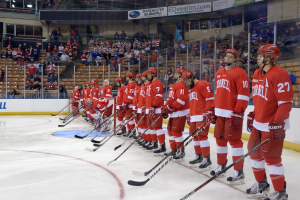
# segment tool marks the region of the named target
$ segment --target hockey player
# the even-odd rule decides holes
[[[104,117],[104,120],[109,117],[111,116],[113,109],[112,91],[112,89],[110,85],[109,84],[109,80],[107,79],[106,78],[103,82],[103,86],[99,94],[102,99],[104,98],[109,100],[109,103],[103,117]],[[110,120],[109,122],[105,123],[106,128],[104,129],[107,131],[109,131],[109,127],[111,122]]]
[[[119,87],[118,91],[118,95],[117,100],[116,107],[118,114],[118,119],[119,123],[123,123],[123,119],[125,116],[125,111],[123,111],[123,104],[124,98],[126,87],[123,83],[123,81],[122,77],[118,77],[115,82],[116,82],[117,86]],[[117,135],[119,135],[126,134],[126,130],[125,126],[121,126],[123,127],[118,131]]]
[[[126,87],[125,94],[125,96],[123,104],[123,108],[126,112],[126,117],[130,117],[133,111],[133,107],[132,102],[133,104],[133,98],[136,85],[136,84],[133,79],[134,79],[134,73],[132,72],[128,72],[126,75],[126,80],[128,83]],[[127,130],[128,128],[127,134],[123,135],[124,137],[128,137],[131,133],[134,128],[135,124],[134,120],[130,121],[129,122],[127,125]]]
[[[218,70],[215,75],[216,89],[215,101],[213,107],[215,108],[205,113],[211,121],[216,119],[215,124],[214,137],[216,138],[217,148],[217,161],[218,167],[210,172],[212,176],[219,172],[226,167],[228,150],[227,143],[229,142],[232,148],[232,158],[234,162],[244,155],[243,147],[243,143],[241,139],[243,122],[244,113],[248,105],[249,97],[249,87],[248,89],[249,82],[247,73],[242,69],[234,65],[235,60],[238,56],[238,52],[234,49],[228,49],[225,54],[224,63],[225,67]],[[234,171],[233,175],[227,178],[228,184],[244,184],[244,176],[243,167],[244,159],[234,166]],[[224,177],[226,173],[222,173],[219,177]]]
[[[74,113],[73,116],[77,116],[79,114],[79,110],[75,111],[78,107],[79,106],[80,98],[80,90],[79,92],[77,84],[74,88],[72,95],[72,109]]]
[[[288,200],[288,195],[286,192],[286,185],[284,173],[284,168],[281,162],[281,158],[285,134],[285,130],[289,128],[289,114],[292,108],[292,102],[294,94],[288,73],[283,69],[273,64],[277,61],[280,54],[280,50],[275,44],[268,44],[263,46],[258,50],[257,63],[260,68],[254,72],[252,81],[253,85],[252,85],[254,109],[248,116],[247,124],[251,132],[248,144],[248,151],[250,151],[262,142],[270,138],[272,140],[250,155],[251,163],[254,175],[257,182],[254,184],[246,191],[250,198],[260,198],[265,197],[269,194],[270,187],[266,177],[265,166],[265,162],[267,163],[271,180],[275,191],[268,196],[265,200]]]
[[[146,115],[146,92],[147,88],[151,83],[147,78],[147,71],[145,72],[143,72],[141,78],[143,84],[141,85],[140,89],[140,93],[138,97],[138,112],[137,110],[138,115],[143,116],[145,113]],[[144,148],[145,148],[151,144],[152,140],[150,132],[150,130],[147,130],[143,135],[141,140],[139,141],[139,145]],[[141,126],[141,132],[143,133],[147,127],[147,120],[149,116],[146,116],[142,121],[140,124]]]
[[[190,89],[189,93],[190,109],[190,121],[189,123],[190,127],[189,132],[191,133],[198,127],[203,127],[207,122],[205,115],[205,111],[211,110],[213,103],[214,99],[214,95],[209,82],[196,79],[196,78],[191,71],[185,71],[182,76],[182,80],[189,89]],[[196,156],[194,160],[190,161],[189,164],[193,167],[199,167],[201,171],[205,171],[211,169],[210,150],[210,144],[208,140],[208,135],[209,127],[201,132],[198,136],[194,138],[194,147]]]
[[[150,126],[161,114],[161,109],[164,104],[163,91],[163,86],[161,82],[157,79],[157,68],[153,67],[151,67],[147,72],[147,79],[152,82],[151,84],[147,86],[146,95],[146,114],[148,115],[147,122],[147,126]],[[152,143],[145,149],[148,151],[156,150],[158,148],[157,139],[158,139],[161,148],[166,145],[165,144],[165,135],[164,131],[162,127],[163,118],[161,117],[150,129],[151,139],[152,137]]]
[[[80,102],[84,111],[84,115],[81,116],[85,118],[87,117],[86,112],[86,103],[84,98],[84,94],[86,89],[85,83],[83,83],[82,86],[82,88],[80,96]]]
[[[89,107],[94,111],[91,114],[91,115],[95,121],[95,126],[96,130],[98,130],[102,127],[98,126],[101,124],[101,115],[107,108],[108,103],[109,105],[109,101],[106,99],[92,99],[88,98],[87,100]]]
[[[168,131],[170,143],[170,148],[173,149],[180,144],[183,140],[182,132],[184,131],[186,121],[186,117],[190,112],[189,108],[189,104],[188,89],[185,85],[181,80],[181,77],[185,70],[180,68],[175,71],[174,78],[178,81],[170,87],[168,99],[165,105],[162,109],[162,112],[169,114]],[[185,154],[184,148],[181,146],[177,147],[178,153],[173,157],[174,161],[183,161]],[[161,148],[153,153],[165,153],[166,149],[164,145]]]
[[[141,84],[141,76],[142,76],[141,74],[137,74],[135,78],[135,81],[136,85],[134,94],[133,99],[133,113],[134,111],[137,115],[137,108],[139,92]],[[128,137],[136,139],[137,138],[140,133],[140,129],[138,126],[135,131],[136,132],[134,132]],[[138,114],[137,117],[135,120],[136,124],[138,123],[139,119],[140,116]],[[139,133],[137,136],[136,133],[137,132]]]
[[[95,82],[95,88],[99,91],[100,91],[98,83],[98,79],[96,78],[95,78],[91,81],[94,82]],[[100,95],[101,94],[97,95],[100,96]]]
[[[87,102],[87,99],[90,98],[90,89],[91,91],[89,84],[89,82],[85,82],[85,86],[86,88],[84,92],[84,102]],[[89,112],[90,107],[87,105],[85,105],[86,115],[87,115],[86,117],[86,121],[90,121],[89,115],[90,117],[90,110]]]
[[[89,82],[90,88],[91,88],[90,91],[90,96],[89,98],[94,101],[94,100],[98,100],[98,93],[99,95],[97,88],[95,88],[95,84],[96,86],[95,82]],[[95,110],[92,107],[89,109],[90,115],[89,117],[91,121],[93,123],[97,120],[95,119],[94,119],[92,115],[95,114]]]

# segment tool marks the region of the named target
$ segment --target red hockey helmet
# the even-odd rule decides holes
[[[182,75],[186,70],[182,68],[178,68],[175,72],[181,74]]]
[[[192,77],[193,75],[193,73],[191,71],[187,70],[183,72],[181,79],[184,81]]]
[[[134,78],[134,73],[132,72],[128,72],[126,75],[126,77]]]
[[[228,49],[226,52],[226,54],[229,53],[233,54],[235,57],[236,59],[238,57],[238,53],[237,50],[233,49]]]
[[[151,67],[147,72],[147,73],[156,74],[157,74],[157,68],[153,67]]]
[[[98,79],[96,78],[94,78],[93,81],[97,83],[98,83]]]
[[[141,78],[142,74],[138,74],[137,73],[136,78]]]
[[[118,77],[115,82],[123,82],[123,78],[122,77]]]
[[[91,85],[95,86],[95,82],[89,82],[89,85]]]
[[[142,76],[147,77],[147,71],[146,71],[142,73]]]
[[[260,54],[264,55],[264,58],[269,57],[271,58],[273,62],[276,62],[280,55],[280,50],[278,46],[273,44],[267,44],[265,45],[264,45],[258,49],[258,54]]]

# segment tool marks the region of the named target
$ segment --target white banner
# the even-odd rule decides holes
[[[149,18],[160,17],[167,16],[167,7],[157,7],[159,8],[154,8],[144,9],[138,10],[128,11],[128,18],[129,20],[136,19]]]
[[[263,1],[264,0],[217,0],[219,1],[214,1],[213,4],[213,11],[216,11],[229,8],[242,5],[249,4],[251,3]]]
[[[203,3],[189,4],[185,5],[175,6],[169,6],[168,9],[168,16],[182,15],[189,14],[199,13],[210,12],[212,11],[211,2],[205,2]]]

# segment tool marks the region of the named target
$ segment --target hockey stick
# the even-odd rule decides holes
[[[110,161],[107,165],[108,165],[117,160],[119,159],[117,158],[119,158],[133,145],[137,140],[136,138],[121,154],[116,158],[115,159]],[[141,135],[141,136],[147,132],[145,131],[148,131],[150,127],[154,125],[164,114],[163,114],[155,120]]]
[[[62,109],[62,110],[55,114],[51,114],[51,116],[55,116],[59,114],[63,111],[64,111],[64,109],[68,107],[71,103],[70,103],[66,106]]]
[[[202,188],[216,178],[220,175],[225,172],[232,167],[251,154],[256,151],[261,147],[270,141],[271,139],[269,138],[260,144],[255,147],[250,151],[248,153],[241,157],[230,165],[222,170],[218,173],[217,173],[212,177],[198,187],[188,194],[179,200],[184,200],[186,199]]]
[[[61,125],[58,125],[58,127],[64,127],[68,124],[72,122],[74,120],[80,116],[79,114],[76,116],[71,120],[65,124]]]
[[[87,151],[94,152],[96,151],[102,146],[109,140],[110,140],[112,136],[114,136],[117,132],[118,131],[120,130],[120,128],[116,131],[115,129],[114,133],[111,133],[107,140],[105,140],[103,144],[94,144],[94,146],[98,147],[94,149],[86,148],[84,149]],[[124,125],[124,126],[132,120],[135,116],[135,113]],[[103,141],[107,136],[102,140]]]
[[[145,113],[140,120],[136,125],[132,132],[134,132],[137,128],[138,126],[146,115]],[[123,146],[129,138],[129,136],[122,144],[117,146],[118,147],[115,147],[114,151],[115,151],[119,148]]]
[[[129,180],[128,183],[129,185],[136,186],[142,186],[146,184],[151,179],[162,169],[173,159],[173,156],[177,148],[179,147],[192,136],[193,138],[196,137],[204,130],[209,127],[210,122],[209,122],[200,129],[198,126],[184,141],[183,141],[178,145],[169,153],[156,165],[150,170],[147,172],[143,172],[133,171],[134,176],[135,175],[146,176],[150,173],[162,163],[163,163],[149,178],[144,181],[135,181]],[[198,131],[193,137],[192,135],[197,131]],[[187,144],[183,146],[185,147]],[[166,161],[165,162],[165,163],[162,162]],[[169,157],[171,158],[168,158]]]
[[[66,121],[73,117],[73,116],[76,112],[80,112],[78,111],[83,107],[81,106],[78,107],[73,111],[70,113],[64,118],[62,118],[64,119],[58,118],[64,122],[62,123],[66,123]]]
[[[101,143],[107,136],[108,138],[108,135],[105,136],[104,139],[103,139],[100,141],[95,140],[95,138],[101,133],[98,133],[91,141],[91,142],[96,143]],[[115,119],[112,120],[116,120],[119,115],[125,110],[122,110],[116,117]],[[113,130],[114,133],[114,130],[115,130],[122,124],[120,124]]]

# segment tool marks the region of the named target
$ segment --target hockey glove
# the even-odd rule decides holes
[[[285,124],[284,122],[271,122],[269,123],[270,137],[276,142],[280,140],[284,140],[285,136],[285,132],[284,128]]]
[[[186,118],[188,126],[189,124],[190,126],[190,114],[187,114]]]
[[[251,132],[253,128],[254,115],[253,112],[250,112],[247,116],[247,127],[248,127]]]
[[[164,112],[163,117],[164,119],[168,119],[169,115],[165,113]]]
[[[210,109],[204,112],[205,118],[205,122],[208,123],[208,121],[211,121],[212,124],[215,124],[216,123],[216,119],[215,110],[214,108],[210,108]]]
[[[155,108],[154,107],[150,107],[149,110],[149,114],[148,114],[150,118],[154,119],[155,117]]]
[[[243,119],[244,113],[233,112],[231,115],[231,126],[234,128],[238,128],[242,126],[243,124]]]
[[[123,105],[123,110],[126,111],[128,110],[128,105],[130,105],[126,102],[124,102]]]

